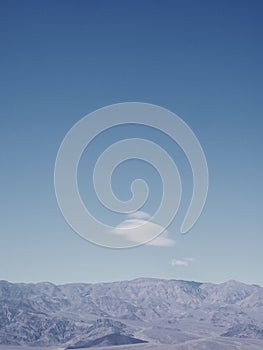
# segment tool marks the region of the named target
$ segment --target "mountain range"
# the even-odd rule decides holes
[[[257,285],[249,285],[235,281],[229,281],[221,284],[201,283],[188,281],[141,278],[130,281],[90,284],[81,283],[58,285],[46,282],[33,284],[15,283],[0,280],[0,347],[8,345],[11,350],[14,346],[57,347],[70,349],[85,348],[122,349],[124,345],[128,349],[198,349],[219,350],[224,349],[263,350],[263,288]]]

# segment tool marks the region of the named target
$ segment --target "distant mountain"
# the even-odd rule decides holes
[[[204,339],[216,338],[216,340],[224,343],[230,339],[243,339],[256,340],[260,342],[258,349],[263,349],[263,288],[256,285],[248,285],[235,281],[231,281],[221,284],[202,283],[183,281],[140,278],[132,281],[92,284],[68,284],[59,286],[49,283],[26,284],[20,283],[15,284],[0,280],[0,345],[58,346],[70,349],[142,343],[147,342],[148,346],[166,346],[176,344],[194,344]]]

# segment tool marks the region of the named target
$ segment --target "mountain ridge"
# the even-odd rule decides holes
[[[72,283],[57,285],[50,282],[26,283],[14,283],[6,281],[0,281],[0,345],[60,346],[76,348],[77,343],[89,347],[93,344],[100,346],[111,343],[113,337],[117,342],[137,342],[153,344],[166,345],[196,341],[214,335],[221,340],[248,338],[262,341],[263,327],[263,287],[255,285],[250,285],[237,281],[232,280],[219,284],[191,281],[148,278],[137,278],[132,280],[111,282],[93,283]]]
[[[92,282],[83,282],[85,281],[71,282],[59,283],[47,281],[31,282],[19,282],[11,281],[3,279],[0,279],[0,283],[2,282],[6,282],[10,284],[32,285],[41,284],[48,284],[56,286],[73,285],[71,284],[78,285],[78,284],[83,285],[110,284],[124,282],[133,282],[145,280],[151,281],[166,281],[185,282],[203,284],[221,285],[230,283],[234,283],[258,287],[263,288],[263,285],[261,285],[257,283],[248,283],[234,279],[230,279],[223,282],[217,282],[201,281],[189,280],[179,279],[167,278],[145,277],[138,277],[129,279],[121,280],[110,281]]]

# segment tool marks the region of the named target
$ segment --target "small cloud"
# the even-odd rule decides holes
[[[170,266],[188,266],[190,263],[195,261],[195,259],[193,258],[185,258],[180,260],[176,259],[172,259],[170,264],[172,265]]]
[[[145,243],[150,246],[163,247],[171,247],[175,245],[175,240],[168,237],[168,232],[165,228],[160,225],[148,221],[151,217],[149,214],[142,211],[138,211],[128,215],[126,220],[123,221],[112,230],[111,232],[115,234],[123,235],[127,239],[133,242],[138,243]],[[154,240],[152,237],[158,235]],[[163,232],[159,235],[158,234],[159,232]]]
[[[174,266],[188,266],[189,263],[187,261],[183,260],[172,259],[171,261],[171,265]]]
[[[196,260],[193,258],[184,258],[185,261],[189,262],[193,262]]]

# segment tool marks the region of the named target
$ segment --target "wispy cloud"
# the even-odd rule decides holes
[[[171,265],[174,266],[188,266],[189,263],[187,261],[183,260],[172,259],[171,261]]]
[[[151,217],[149,214],[142,211],[137,211],[137,212],[127,215],[127,219],[123,221],[112,230],[112,233],[122,235],[127,239],[133,242],[137,243],[141,243],[148,242],[146,243],[148,246],[163,247],[171,247],[175,245],[175,240],[169,237],[168,232],[166,229],[159,225],[148,221]],[[164,231],[158,236],[154,240],[150,240],[153,236],[157,235],[159,231]]]
[[[180,260],[178,259],[172,259],[170,264],[173,266],[187,266],[191,263],[195,261],[195,259],[193,258],[184,258]]]

